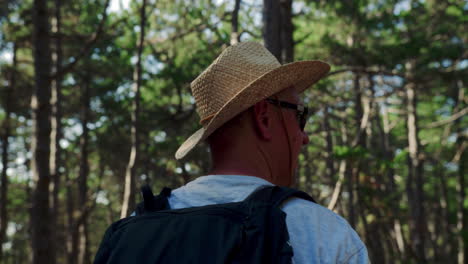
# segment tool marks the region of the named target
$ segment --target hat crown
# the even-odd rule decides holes
[[[194,96],[201,122],[204,125],[231,99],[251,83],[272,70],[281,66],[277,59],[261,44],[253,42],[243,42],[229,47],[196,79],[191,84],[192,94]]]

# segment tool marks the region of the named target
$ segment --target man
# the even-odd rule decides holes
[[[191,85],[192,90],[203,127],[182,144],[176,154],[176,159],[181,159],[199,143],[205,140],[209,143],[213,162],[212,172],[207,176],[200,177],[184,186],[173,191],[169,199],[169,206],[173,209],[242,201],[251,193],[262,185],[272,185],[289,186],[293,184],[301,146],[310,142],[304,130],[307,112],[300,100],[299,94],[326,75],[330,68],[328,64],[318,61],[304,61],[281,65],[262,45],[252,42],[244,42],[227,48]],[[282,210],[287,214],[286,222],[294,254],[293,263],[368,263],[367,250],[358,236],[345,220],[331,211],[312,202],[296,198],[292,198],[283,203]]]

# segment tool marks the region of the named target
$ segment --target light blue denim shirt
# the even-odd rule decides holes
[[[357,234],[343,218],[326,208],[306,200],[295,198],[291,198],[283,203],[282,210],[287,214],[286,221],[292,247],[294,252],[293,263],[299,264],[312,263],[369,263],[367,249]],[[184,186],[174,190],[169,200],[170,207],[174,209],[242,201],[257,188],[263,185],[273,185],[267,181],[257,177],[232,175],[210,175],[200,177]]]

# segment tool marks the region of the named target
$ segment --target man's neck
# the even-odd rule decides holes
[[[271,178],[266,175],[262,173],[255,169],[248,168],[244,168],[220,167],[216,167],[211,170],[210,175],[235,175],[252,176],[261,178],[271,182]]]
[[[230,158],[226,157],[226,153],[222,159],[216,159],[216,157],[213,157],[213,168],[209,174],[216,175],[236,175],[253,176],[261,178],[265,180],[273,183],[273,180],[271,176],[270,170],[265,162],[261,162],[257,159],[249,158],[250,155],[247,154],[240,158],[239,157],[235,158],[235,157]]]

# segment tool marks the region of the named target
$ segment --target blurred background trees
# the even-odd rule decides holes
[[[191,1],[153,0],[124,1],[108,0],[79,1],[9,0],[0,3],[0,221],[0,263],[90,263],[107,226],[130,210],[135,201],[139,201],[138,187],[147,182],[156,190],[164,186],[176,187],[210,171],[206,146],[199,147],[186,159],[177,162],[173,157],[175,150],[199,126],[188,84],[225,48],[233,43],[252,40],[263,42],[283,64],[294,60],[321,59],[333,65],[330,75],[305,94],[305,103],[315,110],[306,127],[312,141],[302,151],[297,187],[308,191],[323,205],[344,216],[360,235],[368,247],[371,260],[375,263],[468,263],[468,200],[466,196],[467,132],[468,121],[466,28],[468,7],[465,1],[407,0],[311,1],[195,0]]]

